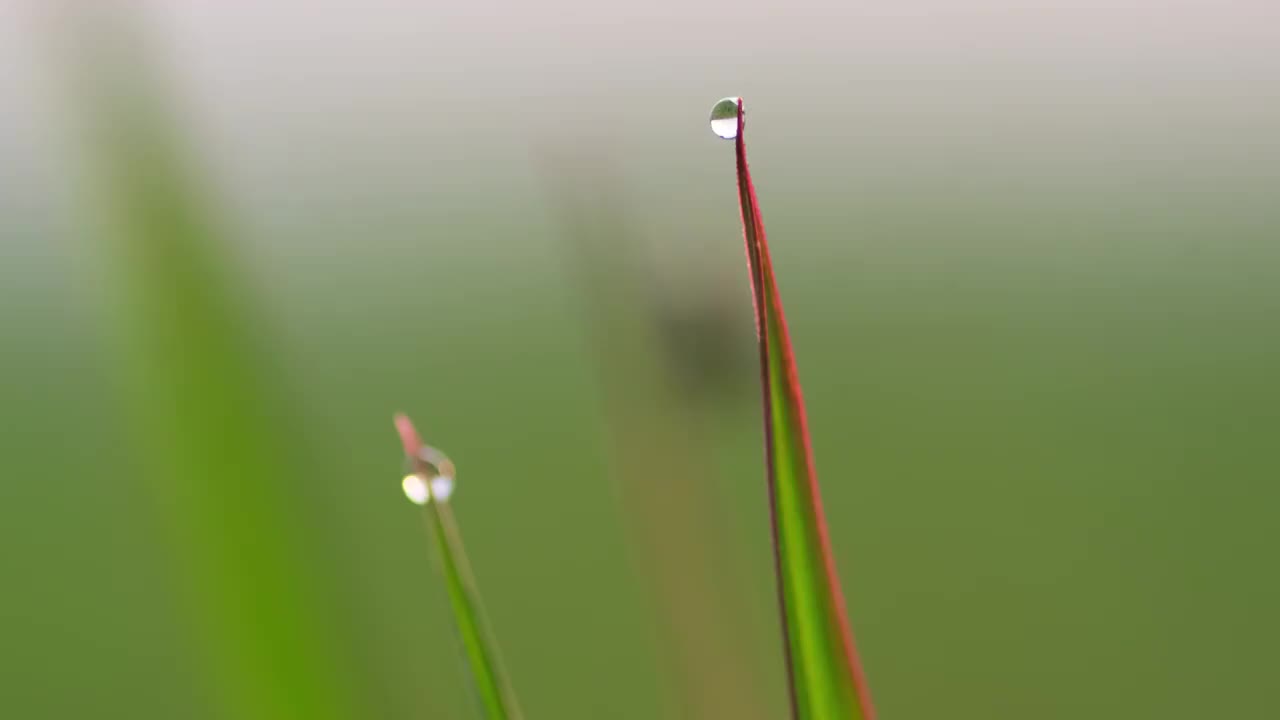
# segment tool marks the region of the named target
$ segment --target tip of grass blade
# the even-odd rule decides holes
[[[452,462],[441,452],[424,444],[407,414],[397,413],[394,417],[394,424],[415,474],[422,480],[420,488],[406,488],[406,493],[415,504],[423,506],[424,516],[434,544],[461,643],[464,660],[471,672],[480,705],[487,720],[518,720],[522,717],[517,700],[500,661],[498,651],[480,602],[480,596],[463,546],[462,539],[447,502],[449,489],[442,492],[434,484],[443,480],[452,482],[455,472]]]
[[[394,424],[401,440],[406,456],[410,458],[418,458],[422,447],[422,442],[410,418],[404,413],[396,413],[394,417]]]
[[[737,100],[737,132],[734,138],[739,199],[760,351],[766,453],[776,570],[791,694],[793,718],[815,718],[812,695],[827,694],[810,681],[810,688],[802,693],[797,681],[809,674],[798,666],[812,664],[793,651],[810,645],[805,633],[792,626],[792,620],[805,620],[805,615],[826,615],[832,631],[828,643],[840,652],[827,657],[835,676],[847,675],[831,684],[851,691],[853,708],[863,720],[874,720],[876,715],[845,609],[845,601],[836,569],[818,485],[803,398],[755,189],[746,158],[744,105],[741,96]],[[788,607],[797,590],[826,594],[828,606],[815,614]],[[785,524],[791,532],[800,531],[798,547],[807,558],[789,558],[782,539]],[[787,567],[799,560],[817,567],[808,577],[810,581]],[[791,515],[798,507],[809,521],[783,520],[783,515]],[[785,513],[778,496],[786,489],[790,508]],[[787,475],[785,488],[781,488],[783,471]],[[836,705],[848,705],[844,700],[836,700]]]

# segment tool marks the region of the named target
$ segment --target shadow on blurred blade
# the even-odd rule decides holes
[[[752,358],[741,330],[749,330],[729,309],[732,289],[711,283],[691,284],[658,272],[645,255],[640,233],[625,220],[620,191],[603,158],[576,154],[553,154],[542,159],[565,230],[565,254],[583,298],[591,355],[596,358],[613,475],[618,484],[635,558],[652,587],[663,638],[661,652],[670,661],[665,674],[677,692],[668,702],[677,718],[774,718],[776,703],[764,690],[768,669],[756,650],[758,633],[749,626],[743,577],[735,571],[724,512],[714,497],[715,465],[708,450],[714,443],[705,419],[713,404],[748,391],[742,358]]]

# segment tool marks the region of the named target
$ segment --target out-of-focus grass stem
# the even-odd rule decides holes
[[[515,694],[504,670],[495,641],[481,603],[481,597],[467,558],[461,535],[451,509],[449,500],[436,490],[436,479],[446,477],[456,481],[455,468],[442,454],[434,465],[423,456],[425,447],[410,419],[404,413],[395,416],[395,425],[412,470],[421,481],[424,494],[410,496],[416,502],[420,501],[445,584],[464,655],[484,716],[490,720],[519,720],[522,716]]]

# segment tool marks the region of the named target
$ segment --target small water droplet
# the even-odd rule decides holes
[[[713,107],[710,114],[710,122],[711,130],[719,137],[723,139],[735,139],[739,132],[739,104],[742,98],[736,97],[727,97],[718,101]]]
[[[402,487],[406,496],[415,504],[424,505],[433,497],[437,500],[443,502],[448,501],[454,489],[454,483],[453,478],[446,476],[438,476],[432,479],[429,494],[427,485],[419,474],[411,474],[405,476],[402,482]]]
[[[420,465],[411,462],[406,475],[402,481],[402,487],[407,497],[416,504],[423,505],[433,498],[441,502],[448,501],[454,489],[456,472],[454,464],[442,451],[429,446],[423,446],[419,452],[419,459],[426,468],[430,484],[430,488],[422,473],[416,471]]]

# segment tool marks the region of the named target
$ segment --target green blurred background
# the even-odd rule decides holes
[[[748,104],[752,162],[798,356],[834,545],[874,697],[884,718],[1273,718],[1280,583],[1275,568],[1280,469],[1280,23],[1268,2],[1122,2],[1106,8],[1000,3],[657,3],[610,8],[577,0],[475,7],[390,2],[230,2],[46,3],[0,0],[0,579],[0,716],[20,718],[467,718],[474,711],[418,511],[403,498],[392,412],[403,409],[460,467],[454,506],[514,682],[529,718],[782,717],[785,707],[770,567],[750,314],[728,145],[710,135],[704,115],[719,96],[741,93]]]

